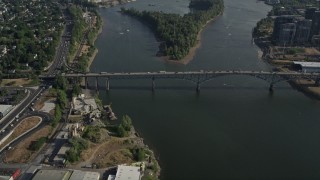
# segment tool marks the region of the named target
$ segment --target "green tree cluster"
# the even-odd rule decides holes
[[[145,158],[145,154],[146,154],[144,149],[142,148],[135,148],[137,149],[133,149],[131,150],[134,158],[136,162],[137,161],[143,161]]]
[[[63,90],[58,90],[57,93],[57,105],[58,105],[60,106],[62,110],[64,110],[67,104],[67,95],[65,91]]]
[[[68,9],[67,9],[70,14],[72,18],[74,23],[72,31],[72,34],[70,48],[70,52],[71,54],[75,52],[76,50],[77,44],[78,46],[82,39],[87,26],[87,24],[84,19],[83,16],[83,11],[81,7],[80,6],[72,5],[73,6],[69,6]]]
[[[124,137],[128,136],[128,134],[131,130],[132,126],[132,122],[131,118],[127,115],[124,115],[122,118],[121,123],[118,127],[117,129],[117,133],[119,137]]]
[[[47,137],[42,137],[37,140],[31,143],[29,149],[33,151],[35,151],[39,150],[48,139]]]
[[[55,80],[54,87],[54,88],[64,90],[64,92],[67,88],[68,83],[67,82],[66,78],[60,75],[59,74]]]
[[[52,61],[55,53],[55,49],[58,43],[62,28],[62,23],[63,21],[61,12],[57,4],[52,1],[37,1],[29,2],[21,0],[9,1],[9,0],[1,1],[7,5],[7,12],[2,13],[1,17],[5,20],[0,23],[0,45],[5,45],[9,50],[6,55],[0,57],[0,73],[9,74],[9,70],[15,69],[18,70],[28,70],[30,69],[33,74],[36,71],[41,71],[48,65],[48,61]],[[52,41],[47,39],[48,37],[52,38]],[[47,8],[39,8],[41,7],[49,7]],[[28,62],[28,66],[24,65]]]
[[[121,11],[126,14],[136,17],[149,25],[151,29],[155,32],[156,36],[163,42],[160,46],[160,53],[165,56],[170,56],[171,59],[179,60],[185,57],[189,52],[190,48],[196,44],[197,40],[197,36],[199,32],[207,22],[222,13],[224,7],[223,0],[191,0],[190,4],[191,12],[183,16],[176,14],[169,14],[162,12],[155,12],[143,11],[141,12],[134,9],[133,8],[129,9],[122,8]]]
[[[61,119],[62,117],[62,112],[61,108],[59,104],[56,104],[55,109],[54,118],[52,122],[51,121],[51,126],[56,127],[56,126]]]
[[[79,160],[81,152],[89,147],[89,145],[88,141],[82,138],[78,138],[74,137],[70,140],[71,147],[72,146],[66,153],[66,159],[71,162],[75,162]]]
[[[91,141],[91,142],[98,143],[100,140],[101,136],[100,127],[96,126],[86,126],[86,127],[82,136],[82,137]]]

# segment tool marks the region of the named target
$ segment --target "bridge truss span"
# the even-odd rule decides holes
[[[320,79],[320,73],[312,73],[290,72],[277,72],[255,71],[234,71],[236,70],[228,71],[202,71],[174,72],[168,72],[164,71],[154,72],[132,72],[110,73],[106,72],[94,73],[84,73],[64,74],[61,75],[67,78],[85,78],[85,82],[89,78],[96,78],[96,88],[98,85],[98,78],[103,78],[107,79],[106,82],[107,90],[109,90],[109,86],[110,80],[124,79],[152,79],[152,88],[154,91],[155,83],[155,79],[172,79],[185,80],[190,81],[197,85],[197,91],[201,90],[200,89],[200,85],[215,78],[225,76],[250,76],[259,79],[263,80],[270,84],[269,90],[272,90],[274,84],[281,82],[302,79],[314,80],[316,84],[319,85]],[[47,77],[39,77],[42,78],[49,78]]]

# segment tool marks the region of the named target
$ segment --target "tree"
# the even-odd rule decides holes
[[[126,137],[128,135],[126,131],[121,124],[120,124],[117,129],[117,133],[119,137]]]
[[[63,110],[66,106],[67,104],[67,96],[65,92],[66,91],[60,90],[58,90],[57,97],[57,105],[58,103]]]
[[[77,83],[73,86],[72,93],[72,94],[76,96],[80,94],[81,93],[81,89],[79,84]]]
[[[122,118],[122,120],[121,124],[123,128],[127,131],[130,131],[132,126],[132,120],[131,119],[128,115],[124,115]]]
[[[67,80],[63,77],[59,75],[56,79],[55,82],[54,87],[58,89],[65,90],[67,89]]]

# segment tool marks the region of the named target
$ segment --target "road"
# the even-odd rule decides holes
[[[22,119],[29,118],[27,117],[37,116],[42,118],[42,121],[40,125],[34,129],[27,133],[21,137],[16,139],[16,140],[11,143],[5,146],[9,147],[8,146],[14,147],[15,146],[22,141],[31,134],[36,131],[40,129],[45,125],[49,123],[52,118],[50,114],[43,112],[38,111],[36,112],[29,112],[20,119]],[[1,152],[0,153],[0,157],[1,161],[7,150],[6,148]],[[9,132],[15,127],[10,127],[10,130],[8,129]],[[15,124],[18,125],[19,123]]]
[[[44,89],[44,87],[41,87],[37,89],[28,88],[27,91],[28,89],[27,97],[19,104],[12,110],[11,110],[9,114],[8,114],[3,118],[1,119],[0,128],[0,139],[2,139],[10,129],[14,128],[8,125],[12,124],[16,124],[14,123],[13,123],[16,118],[17,117],[21,116],[29,108],[32,102],[34,102],[34,100],[40,96]]]

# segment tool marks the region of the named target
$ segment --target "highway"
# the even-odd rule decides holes
[[[43,84],[36,88],[26,88],[28,92],[26,98],[22,100],[19,104],[15,106],[13,110],[12,110],[4,117],[0,120],[0,139],[1,139],[16,125],[15,121],[16,117],[20,117],[21,116],[30,108],[32,103],[39,97],[40,97],[45,89],[46,83],[45,85],[45,81]],[[64,63],[65,59],[68,55],[71,36],[72,25],[71,21],[67,21],[67,23],[64,29],[63,34],[61,37],[60,45],[58,46],[55,57],[53,62],[49,68],[46,74],[46,76],[51,77],[55,77],[59,72]],[[68,14],[64,13],[65,17],[66,16]]]
[[[15,146],[22,141],[28,136],[34,132],[40,129],[49,122],[52,118],[50,114],[43,112],[29,112],[28,114],[23,116],[20,121],[20,122],[15,124],[15,126],[11,127],[8,130],[8,132],[14,129],[21,121],[23,119],[34,116],[37,116],[42,118],[42,121],[40,125],[34,129],[27,133],[22,136],[11,143],[5,146],[8,147],[10,146],[13,147]],[[2,161],[3,158],[2,158],[6,151],[7,151],[6,147],[1,153],[0,151],[0,160]]]
[[[20,103],[4,117],[1,119],[0,128],[0,140],[8,130],[6,129],[11,126],[8,125],[12,124],[15,119],[23,114],[30,106],[33,101],[38,97],[39,97],[44,89],[44,87],[42,87],[35,90],[31,88],[28,88],[27,98],[23,99],[21,103]]]
[[[169,76],[188,75],[281,75],[279,76],[285,75],[306,76],[320,76],[320,74],[318,73],[314,73],[292,72],[288,72],[256,71],[238,71],[234,70],[218,71],[204,71],[200,70],[202,71],[197,71],[175,72],[168,72],[164,71],[154,72],[119,72],[113,73],[109,72],[91,73],[76,73],[62,74],[62,76],[67,77],[98,77],[120,78],[123,77],[137,77],[141,76],[154,77],[152,76],[161,77]],[[40,76],[43,77],[45,76]]]

